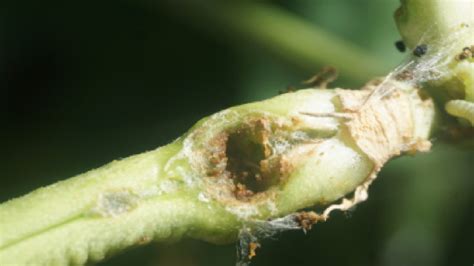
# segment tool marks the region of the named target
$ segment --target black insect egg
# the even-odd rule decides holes
[[[406,46],[404,42],[400,40],[396,42],[395,41],[395,45],[398,51],[403,52],[407,51],[406,50]]]
[[[417,57],[420,57],[426,54],[428,50],[428,46],[426,44],[422,44],[417,46],[416,46],[414,50],[413,51],[413,55]]]

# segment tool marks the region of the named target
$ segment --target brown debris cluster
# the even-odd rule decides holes
[[[230,189],[235,198],[240,201],[250,201],[255,195],[265,191],[270,187],[284,180],[291,169],[291,165],[283,155],[278,155],[274,154],[270,143],[270,138],[275,136],[275,130],[279,129],[269,118],[254,118],[244,125],[237,128],[230,129],[220,134],[212,139],[207,148],[208,166],[206,170],[207,176],[215,178],[225,177],[232,180],[233,185]]]
[[[238,182],[235,186],[233,193],[238,200],[244,201],[248,201],[255,193],[247,188],[246,185],[239,183]]]
[[[319,221],[325,221],[325,220],[324,216],[320,215],[315,212],[312,211],[308,212],[303,211],[298,213],[295,217],[295,221],[297,222],[304,232],[308,232],[307,231],[312,229],[312,226],[318,222]]]
[[[470,58],[474,58],[474,45],[470,46],[472,47],[465,47],[463,48],[461,53],[457,55],[456,56],[456,60],[460,61],[465,60]]]
[[[248,259],[251,259],[256,256],[256,249],[260,247],[260,244],[256,242],[250,242],[248,247],[249,249],[248,255]]]

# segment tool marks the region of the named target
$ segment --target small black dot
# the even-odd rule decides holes
[[[427,53],[428,49],[428,46],[426,44],[423,44],[419,45],[414,49],[413,54],[415,56],[420,57]]]
[[[406,46],[405,44],[402,40],[398,40],[400,41],[395,42],[395,45],[398,51],[403,52],[407,51],[406,50]]]

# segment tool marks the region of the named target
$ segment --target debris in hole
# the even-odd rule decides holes
[[[303,81],[303,84],[308,85],[314,88],[327,88],[327,85],[336,80],[338,76],[338,72],[335,68],[330,66],[326,66],[318,73],[309,79],[305,81]]]
[[[273,196],[275,192],[272,188],[285,181],[293,168],[292,161],[284,154],[295,145],[307,142],[316,137],[306,134],[305,129],[298,131],[305,133],[304,137],[294,135],[294,132],[288,133],[288,127],[296,127],[301,126],[292,120],[286,124],[260,113],[258,114],[250,114],[247,122],[235,127],[229,127],[217,134],[201,149],[202,158],[207,162],[202,170],[207,177],[205,181],[217,185],[207,191],[210,198],[231,203],[234,207],[243,203],[261,204],[266,205],[269,198]]]
[[[219,134],[210,141],[209,145],[209,153],[206,155],[208,159],[209,166],[206,170],[206,175],[212,177],[216,177],[222,175],[228,160],[225,153],[226,144],[228,140],[228,134]]]
[[[254,194],[255,193],[248,189],[247,188],[244,184],[238,183],[235,187],[234,193],[235,197],[239,200],[246,201],[248,201],[250,197],[252,197]]]
[[[406,51],[406,47],[405,43],[401,40],[398,41],[397,42],[396,40],[395,45],[398,51],[403,53],[404,52]]]
[[[413,52],[413,55],[417,57],[421,57],[426,54],[428,50],[428,46],[425,44],[421,44],[417,46],[416,46]]]
[[[225,155],[227,158],[226,170],[229,176],[236,184],[236,195],[243,196],[252,194],[246,191],[254,192],[265,191],[268,187],[265,179],[270,177],[262,176],[260,162],[266,159],[271,153],[268,144],[268,136],[270,129],[267,121],[259,119],[249,127],[239,129],[235,132],[228,135],[225,149]]]
[[[243,126],[228,132],[226,140],[221,143],[222,147],[219,151],[220,155],[210,155],[211,158],[215,157],[219,158],[224,163],[218,164],[211,162],[211,167],[218,165],[217,170],[211,170],[211,172],[219,172],[218,176],[223,176],[232,180],[233,185],[231,190],[237,200],[243,201],[247,201],[256,194],[267,191],[271,187],[279,183],[284,177],[286,172],[289,168],[282,155],[276,153],[273,142],[269,137],[278,138],[278,134],[274,132],[279,127],[271,123],[269,119],[260,118],[252,121]]]
[[[472,47],[464,47],[461,53],[456,56],[456,60],[460,61],[474,57],[474,46],[470,46]]]

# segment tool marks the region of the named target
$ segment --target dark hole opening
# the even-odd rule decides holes
[[[244,185],[246,189],[254,193],[265,191],[271,185],[268,181],[268,176],[262,173],[260,162],[265,159],[265,148],[261,142],[257,134],[248,128],[247,130],[243,130],[233,133],[228,136],[226,151],[227,161],[226,169],[230,174],[235,183],[238,184]]]

